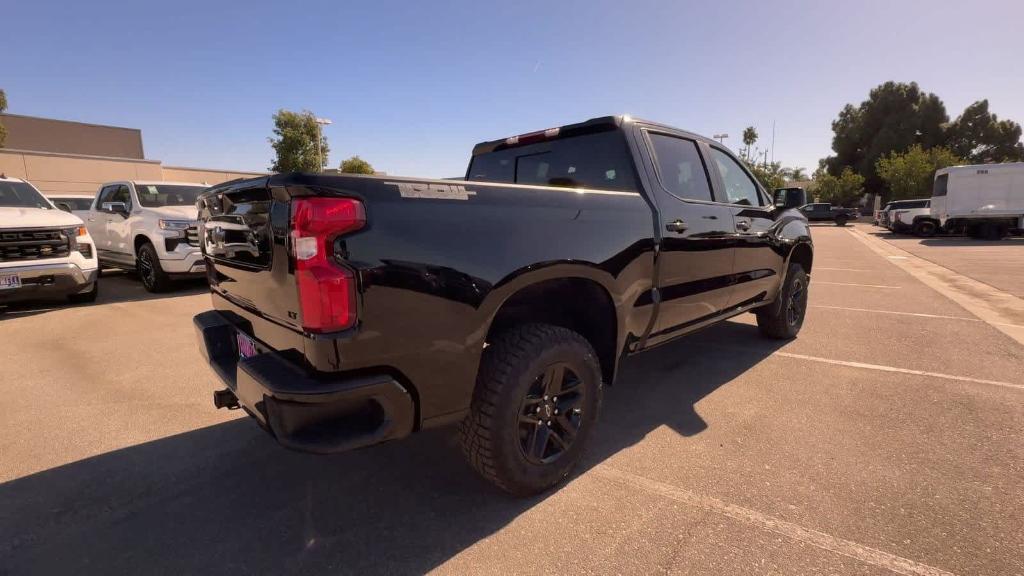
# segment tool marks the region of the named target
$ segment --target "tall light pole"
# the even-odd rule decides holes
[[[724,139],[729,137],[729,135],[725,133],[720,133],[722,134],[717,134],[713,135],[713,138],[719,140],[720,144],[724,144]]]
[[[317,172],[322,172],[324,164],[324,160],[321,147],[322,135],[322,126],[328,125],[332,124],[332,120],[324,118],[316,117],[315,121],[317,125],[317,146],[318,168]]]

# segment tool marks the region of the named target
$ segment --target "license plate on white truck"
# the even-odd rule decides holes
[[[7,289],[14,289],[22,287],[20,276],[16,274],[0,274],[0,290]]]

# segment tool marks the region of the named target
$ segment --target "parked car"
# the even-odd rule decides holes
[[[931,203],[931,216],[945,232],[965,233],[971,236],[986,239],[999,239],[1011,232],[1024,230],[1024,162],[1013,163],[959,166],[940,169],[936,172]]]
[[[887,229],[891,229],[892,225],[892,211],[899,209],[914,209],[923,207],[928,199],[910,199],[906,200],[891,201],[886,204],[881,211],[878,218],[878,225]]]
[[[197,212],[195,204],[199,194],[207,189],[206,185],[190,183],[136,181],[122,181],[102,184],[86,220],[86,224],[97,243],[99,260],[102,266],[137,270],[146,290],[155,293],[169,289],[175,279],[203,276],[205,269],[195,224]]]
[[[93,302],[98,294],[98,264],[93,240],[80,218],[57,209],[29,182],[0,174],[0,305],[39,298],[66,297],[73,302]]]
[[[538,493],[563,480],[575,465],[596,424],[604,386],[613,384],[621,359],[744,312],[755,312],[760,333],[771,338],[795,338],[804,320],[813,254],[808,220],[796,209],[806,202],[803,194],[780,194],[776,205],[740,160],[714,140],[663,125],[621,117],[607,117],[476,145],[464,181],[349,175],[282,174],[219,185],[200,197],[199,227],[215,308],[194,318],[203,355],[226,387],[213,395],[217,407],[242,407],[285,447],[309,452],[334,453],[403,437],[426,428],[461,421],[461,447],[474,469],[497,486],[516,495]]]
[[[833,221],[838,226],[844,226],[850,220],[856,220],[859,216],[859,212],[855,209],[840,207],[825,203],[812,203],[801,206],[800,210],[809,221]]]
[[[94,200],[94,196],[72,195],[48,195],[47,199],[51,201],[57,208],[73,214],[83,219],[83,221],[87,219]]]
[[[918,200],[903,204],[891,209],[889,229],[896,233],[903,233],[912,232],[916,235],[926,237],[933,236],[939,228],[931,216],[929,200]]]

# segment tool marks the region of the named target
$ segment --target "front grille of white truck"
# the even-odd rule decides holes
[[[200,247],[198,229],[196,225],[192,225],[187,228],[186,233],[187,243],[191,246],[196,247]]]
[[[9,229],[0,231],[0,262],[25,261],[67,257],[70,252],[70,240],[66,231],[61,229]]]

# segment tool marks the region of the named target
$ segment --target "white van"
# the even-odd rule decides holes
[[[942,229],[948,232],[964,232],[972,236],[990,239],[998,239],[1013,231],[1024,229],[1024,162],[1011,163],[961,166],[950,167],[938,170],[935,177],[931,205],[931,216],[938,221]]]

